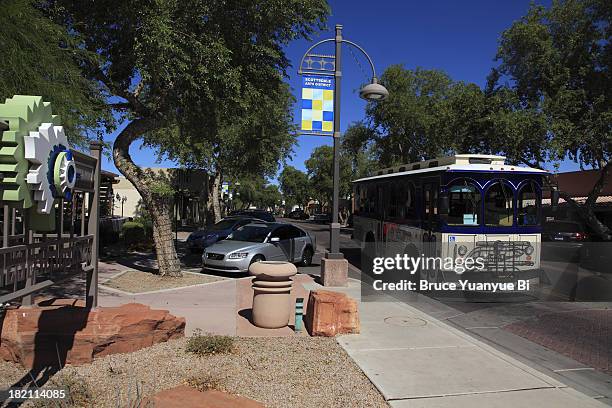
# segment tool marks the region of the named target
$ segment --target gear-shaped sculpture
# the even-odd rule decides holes
[[[3,176],[0,182],[0,198],[5,202],[15,202],[25,209],[32,207],[34,203],[26,180],[30,164],[25,158],[24,139],[30,132],[38,129],[41,123],[52,123],[59,126],[59,117],[52,114],[50,102],[43,102],[42,97],[17,95],[12,98],[7,98],[4,104],[0,104],[0,121],[8,123],[9,129],[4,131],[0,134],[0,172]]]
[[[4,201],[21,202],[21,206],[25,209],[32,207],[36,202],[38,214],[51,214],[55,198],[71,199],[72,192],[76,179],[76,169],[63,128],[59,123],[59,117],[52,114],[50,103],[42,101],[42,97],[17,95],[6,100],[4,104],[0,104],[0,121],[8,123],[9,129],[0,133],[0,172],[4,176],[0,181],[0,198]]]
[[[34,194],[34,199],[37,203],[38,212],[44,214],[50,214],[55,198],[71,198],[70,188],[74,187],[75,176],[74,165],[70,151],[66,147],[68,143],[62,126],[55,126],[51,123],[42,123],[37,131],[31,131],[29,135],[24,137],[25,157],[31,164],[27,178],[27,182],[30,186]],[[68,181],[68,173],[72,175]]]

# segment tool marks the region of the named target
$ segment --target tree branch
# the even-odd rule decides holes
[[[130,109],[139,114],[143,116],[147,116],[147,110],[145,106],[138,100],[137,96],[127,91],[122,89],[114,84],[111,79],[106,76],[102,70],[98,67],[94,67],[94,77],[105,86],[113,95],[121,97],[127,101],[126,108]],[[142,84],[142,80],[138,85]]]
[[[599,178],[593,187],[587,198],[585,202],[585,206],[591,207],[595,204],[597,199],[601,193],[606,183],[606,180],[612,168],[612,161],[608,161],[604,167],[600,171]]]

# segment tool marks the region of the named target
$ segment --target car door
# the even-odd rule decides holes
[[[270,245],[273,247],[268,250],[270,255],[266,257],[269,260],[286,261],[290,261],[291,257],[292,245],[293,240],[290,237],[290,231],[289,226],[281,226],[272,231],[270,237]],[[271,242],[272,238],[278,238],[278,242]]]
[[[293,242],[292,262],[296,262],[301,260],[302,254],[304,249],[306,245],[309,240],[309,238],[306,233],[302,230],[294,226],[291,226],[290,237]]]

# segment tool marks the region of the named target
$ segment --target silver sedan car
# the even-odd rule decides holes
[[[275,223],[253,222],[237,229],[226,238],[206,248],[203,253],[202,258],[203,268],[214,271],[243,273],[247,272],[251,263],[262,261],[287,261],[299,264],[303,266],[310,266],[316,248],[315,239],[302,229],[293,225],[284,223]]]

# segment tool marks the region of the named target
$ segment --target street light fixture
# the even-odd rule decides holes
[[[344,280],[343,286],[347,285],[348,264],[339,249],[340,226],[338,222],[339,204],[340,167],[339,163],[340,143],[340,95],[342,74],[341,69],[341,52],[343,43],[353,47],[362,53],[369,63],[372,73],[372,82],[361,89],[359,93],[360,97],[368,101],[381,101],[388,97],[389,93],[387,89],[378,82],[375,68],[371,58],[361,46],[342,37],[342,25],[337,24],[335,28],[335,37],[320,41],[310,47],[302,57],[299,67],[299,74],[309,74],[334,76],[333,143],[333,185],[332,208],[332,222],[330,226],[330,250],[326,255],[321,265],[322,269],[323,284],[327,285],[325,276],[328,267],[331,275],[339,275],[335,277],[331,277],[330,281],[332,285]],[[324,55],[310,53],[313,49],[322,44],[331,42],[335,44],[335,55]],[[314,135],[321,135],[321,133],[310,132]],[[335,261],[342,261],[342,263],[335,263]]]
[[[367,101],[381,101],[387,98],[389,94],[388,90],[385,87],[378,83],[377,77],[374,77],[371,83],[363,87],[359,92],[359,97]]]

